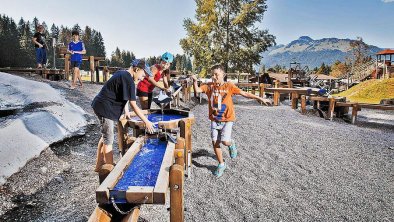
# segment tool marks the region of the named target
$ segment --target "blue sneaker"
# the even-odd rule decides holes
[[[213,174],[217,177],[221,177],[223,175],[224,171],[226,168],[226,163],[222,164],[224,165],[219,164],[217,168],[214,172]]]
[[[230,157],[232,158],[236,158],[237,156],[237,148],[235,143],[232,139],[231,144],[228,148],[229,148]]]

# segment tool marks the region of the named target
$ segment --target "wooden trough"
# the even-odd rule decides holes
[[[186,111],[169,109],[170,110],[163,110],[164,115],[173,117],[175,119],[166,119],[152,122],[161,130],[152,135],[146,135],[144,131],[145,127],[142,121],[133,114],[131,119],[121,119],[118,125],[119,141],[119,147],[123,155],[121,159],[101,184],[96,191],[96,200],[98,205],[88,221],[137,221],[139,216],[139,208],[141,204],[166,204],[168,187],[170,187],[170,221],[184,221],[184,207],[183,192],[185,169],[187,162],[186,157],[189,157],[189,163],[191,163],[191,124],[195,122],[192,114]],[[161,110],[152,110],[150,111],[144,111],[149,119],[156,118],[159,112],[161,115]],[[169,140],[166,133],[173,133],[178,130],[176,137],[176,144]],[[128,128],[133,128],[133,135],[128,135]],[[124,205],[128,209],[127,212],[122,212]],[[119,216],[119,213],[126,215]]]

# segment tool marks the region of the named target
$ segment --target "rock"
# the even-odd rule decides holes
[[[48,168],[46,167],[41,167],[40,169],[42,173],[45,173],[43,174],[47,173]]]
[[[57,176],[53,178],[59,183],[63,183],[64,181],[64,180],[61,176]]]

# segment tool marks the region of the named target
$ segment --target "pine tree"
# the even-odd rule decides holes
[[[266,30],[261,30],[256,27],[257,23],[262,22],[264,13],[267,9],[266,0],[195,0],[197,5],[196,16],[197,23],[188,18],[184,22],[184,26],[187,32],[187,37],[180,41],[181,46],[188,55],[193,56],[193,60],[194,66],[200,71],[202,75],[206,74],[206,69],[213,64],[218,63],[225,65],[227,71],[234,71],[239,70],[241,71],[252,72],[252,66],[260,63],[260,54],[268,49],[267,48],[275,44],[275,37]]]

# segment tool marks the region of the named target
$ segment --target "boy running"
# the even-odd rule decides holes
[[[77,78],[79,81],[82,88],[83,84],[81,79],[80,70],[80,66],[82,62],[82,55],[87,53],[86,52],[85,47],[83,42],[79,40],[79,32],[76,30],[72,30],[72,35],[73,41],[69,43],[68,48],[68,52],[71,53],[71,60],[70,58],[71,63],[71,67],[73,70],[73,81],[70,88],[75,90]]]
[[[234,159],[237,155],[237,148],[235,143],[231,138],[233,124],[236,119],[232,97],[234,95],[240,95],[246,98],[255,99],[266,104],[271,102],[269,100],[261,98],[255,95],[243,91],[233,84],[234,83],[224,81],[225,74],[223,65],[215,65],[211,68],[212,76],[212,82],[198,87],[196,77],[192,76],[194,88],[195,92],[201,92],[206,94],[208,98],[209,110],[209,118],[211,121],[211,134],[213,147],[218,161],[219,163],[216,170],[214,171],[214,175],[218,177],[222,176],[224,171],[226,168],[226,164],[223,158],[222,151],[219,144],[221,143],[229,148],[230,157]]]

